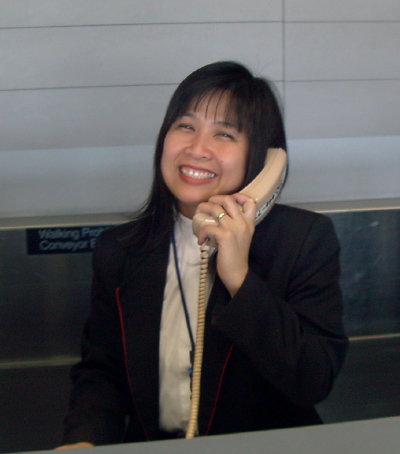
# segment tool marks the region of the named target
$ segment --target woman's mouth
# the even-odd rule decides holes
[[[196,169],[190,167],[182,166],[179,169],[180,173],[187,177],[198,180],[211,179],[215,177],[217,175],[214,173],[209,171]]]

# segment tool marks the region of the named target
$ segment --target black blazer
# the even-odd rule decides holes
[[[331,221],[322,215],[277,204],[255,231],[250,252],[250,271],[243,285],[232,299],[217,276],[209,300],[207,310],[199,428],[200,435],[260,430],[320,423],[320,419],[313,407],[328,395],[344,359],[347,343],[342,324],[341,293],[338,285],[339,269],[339,246]],[[131,227],[129,223],[106,231],[98,242],[93,259],[94,271],[91,315],[85,329],[82,346],[82,360],[72,371],[73,387],[63,443],[87,441],[97,444],[150,440],[161,438],[158,426],[158,378],[159,330],[169,248],[169,233],[159,246],[146,254],[138,254],[126,238]]]

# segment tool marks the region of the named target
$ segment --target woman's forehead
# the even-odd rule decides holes
[[[237,120],[236,103],[228,92],[219,91],[217,92],[208,93],[198,96],[190,101],[186,110],[189,112],[204,112],[206,118],[211,118],[225,121],[230,123],[237,124]]]

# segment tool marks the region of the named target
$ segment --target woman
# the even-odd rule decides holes
[[[194,71],[179,85],[170,102],[157,141],[154,164],[155,176],[148,201],[133,222],[108,230],[98,242],[94,256],[94,276],[91,314],[83,335],[82,360],[72,371],[73,387],[63,443],[65,448],[178,437],[186,430],[190,404],[191,357],[195,347],[199,258],[199,245],[210,239],[217,243],[217,251],[209,269],[210,292],[207,308],[201,396],[198,425],[198,435],[269,429],[321,423],[313,406],[328,395],[345,356],[347,341],[343,332],[338,259],[339,247],[331,222],[322,215],[276,204],[267,217],[254,228],[255,202],[237,192],[261,170],[268,147],[286,147],[284,128],[278,104],[267,82],[253,76],[245,67],[233,62],[217,62]],[[196,212],[206,213],[218,222],[201,229],[198,240],[192,233],[191,219]]]

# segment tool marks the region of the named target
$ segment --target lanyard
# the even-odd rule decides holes
[[[178,257],[174,230],[173,229],[171,238],[172,240],[173,250],[174,256],[174,260],[179,289],[181,297],[181,300],[184,312],[186,324],[188,331],[191,345],[190,358],[191,365],[193,365],[194,353],[195,347],[195,343],[193,333],[191,327],[190,321],[190,317],[183,288],[183,286],[179,266]],[[188,374],[191,375],[191,367]]]

